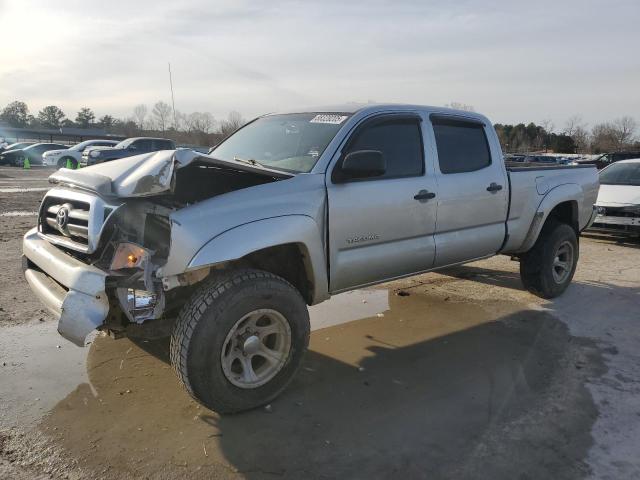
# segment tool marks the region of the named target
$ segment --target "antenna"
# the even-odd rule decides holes
[[[177,125],[176,114],[174,96],[172,80],[171,66],[169,61],[168,65],[169,75],[169,76],[171,95],[172,103],[173,115],[174,123],[174,127],[177,131]]]

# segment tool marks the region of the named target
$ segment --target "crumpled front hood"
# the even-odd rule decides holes
[[[202,161],[210,164],[235,170],[246,171],[276,178],[288,178],[294,175],[283,172],[233,161],[225,161],[188,149],[161,151],[138,155],[103,163],[77,170],[61,169],[49,177],[49,182],[68,187],[94,191],[103,196],[122,197],[143,197],[157,195],[172,191],[175,175],[175,171],[188,165],[195,161]]]
[[[613,185],[601,184],[596,204],[602,206],[609,206],[640,205],[640,186],[624,185]]]

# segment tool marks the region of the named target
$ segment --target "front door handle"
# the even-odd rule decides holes
[[[502,185],[500,185],[494,182],[492,182],[487,188],[486,190],[490,192],[496,192],[502,190]]]
[[[424,201],[435,198],[436,194],[432,192],[430,192],[426,190],[420,190],[414,197],[415,200]]]

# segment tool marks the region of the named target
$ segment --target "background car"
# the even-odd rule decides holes
[[[597,214],[592,229],[612,233],[634,235],[640,236],[640,158],[619,161],[607,167],[600,172],[600,187],[596,207]]]
[[[67,149],[53,150],[49,150],[42,155],[44,166],[56,166],[60,168],[66,167],[68,161],[70,161],[72,168],[76,168],[82,157],[84,150],[90,147],[112,147],[118,144],[120,142],[113,140],[86,140]]]
[[[10,144],[4,148],[0,149],[0,165],[7,164],[9,163],[9,157],[5,160],[2,155],[7,152],[14,150],[21,149],[34,144],[36,142],[19,142],[17,143]]]
[[[92,147],[85,149],[82,155],[81,164],[87,166],[108,161],[151,152],[165,150],[172,150],[177,149],[174,141],[168,139],[144,137],[134,137],[122,141],[113,147]]]
[[[24,158],[28,158],[32,165],[43,165],[42,154],[50,150],[59,149],[67,149],[68,147],[64,145],[55,143],[37,143],[21,149],[16,149],[5,152],[0,155],[0,163],[4,163],[15,166],[24,166]]]
[[[635,159],[640,158],[640,151],[630,151],[628,152],[617,152],[607,153],[593,159],[583,160],[579,160],[579,164],[591,164],[596,165],[597,169],[602,169],[614,163],[622,160],[631,159]]]

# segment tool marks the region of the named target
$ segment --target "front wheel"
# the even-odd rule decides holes
[[[258,270],[238,270],[224,273],[205,282],[182,308],[172,334],[171,343],[171,361],[178,377],[191,396],[207,407],[220,413],[233,413],[257,407],[269,402],[284,390],[294,376],[308,346],[310,329],[307,306],[299,292],[285,280],[273,274]]]
[[[57,167],[60,168],[67,168],[76,169],[77,167],[77,162],[74,158],[68,157],[62,157],[57,163]]]
[[[545,299],[555,298],[564,292],[572,280],[577,264],[579,253],[579,249],[577,237],[573,228],[550,217],[543,227],[536,242],[531,250],[522,255],[520,261],[520,276],[525,287],[531,292]]]

